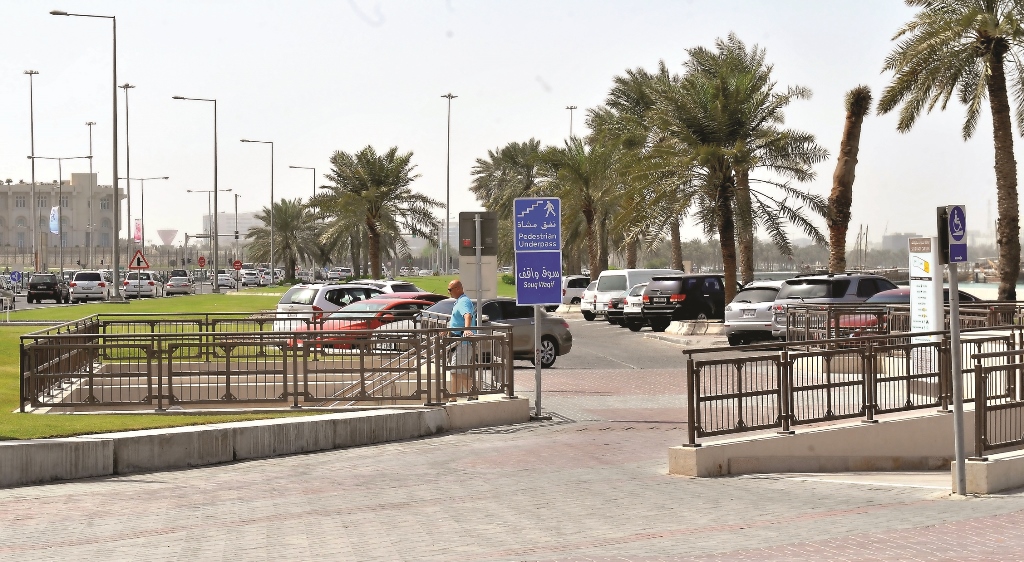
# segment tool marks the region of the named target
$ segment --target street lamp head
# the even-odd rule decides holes
[[[67,16],[68,14],[67,12],[58,10],[53,10],[49,12],[52,15],[63,16]]]
[[[245,139],[240,139],[240,142],[246,142],[244,143],[252,142],[251,140]]]
[[[39,74],[39,72],[34,70],[28,70],[24,71],[24,74],[29,75],[35,75]]]
[[[92,126],[96,125],[96,122],[89,121],[89,122],[84,123],[88,126]]]
[[[454,98],[456,98],[459,96],[451,94],[450,92],[440,97],[445,98],[449,99],[449,101]]]
[[[165,177],[161,177],[157,179],[161,179],[166,180],[170,178],[167,176],[163,176]]]
[[[130,88],[134,88],[135,86],[130,84],[126,82],[126,83],[120,86],[119,87],[126,90]]]
[[[185,100],[186,98],[182,96],[172,96],[172,99],[179,100]]]

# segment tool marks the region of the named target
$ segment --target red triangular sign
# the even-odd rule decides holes
[[[141,250],[136,250],[136,251],[130,262],[129,261],[128,269],[132,270],[149,269],[150,265],[148,261],[142,253]]]

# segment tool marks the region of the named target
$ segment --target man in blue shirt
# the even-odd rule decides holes
[[[448,284],[448,291],[451,296],[456,299],[449,323],[449,328],[454,328],[450,332],[451,336],[460,337],[474,334],[473,330],[464,328],[470,328],[478,325],[476,311],[473,301],[465,294],[461,280],[455,279]],[[453,393],[462,393],[469,392],[472,388],[471,367],[451,369],[452,377],[452,387],[447,390]],[[458,343],[454,350],[452,366],[473,364],[472,342],[468,341],[463,341]]]

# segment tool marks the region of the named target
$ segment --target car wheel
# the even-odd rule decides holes
[[[652,330],[655,332],[664,332],[667,328],[671,322],[652,322]]]
[[[581,303],[581,299],[579,298],[572,298],[569,304],[572,305],[578,305]]]
[[[593,321],[596,317],[596,315],[592,312],[582,312],[583,316],[586,321]]]
[[[631,332],[639,332],[642,328],[642,324],[636,322],[632,322],[627,324],[627,326]]]
[[[540,350],[541,368],[550,368],[554,364],[558,354],[558,345],[554,338],[550,336],[543,336],[541,342]]]
[[[709,316],[707,311],[706,310],[702,310],[696,315],[695,320],[705,322],[708,320]]]
[[[609,316],[606,316],[606,320],[609,324],[613,324],[613,325],[618,323],[617,319],[614,319]]]
[[[730,346],[737,346],[744,345],[745,343],[744,339],[738,336],[730,335],[728,338],[728,342]]]

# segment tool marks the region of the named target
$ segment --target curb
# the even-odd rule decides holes
[[[528,422],[530,418],[529,400],[521,398],[499,398],[452,403],[437,407],[368,410],[294,418],[284,418],[88,435],[70,438],[27,440],[0,442],[0,488],[84,478],[205,466],[241,460],[268,458],[283,455],[314,452],[424,437],[444,432]]]

